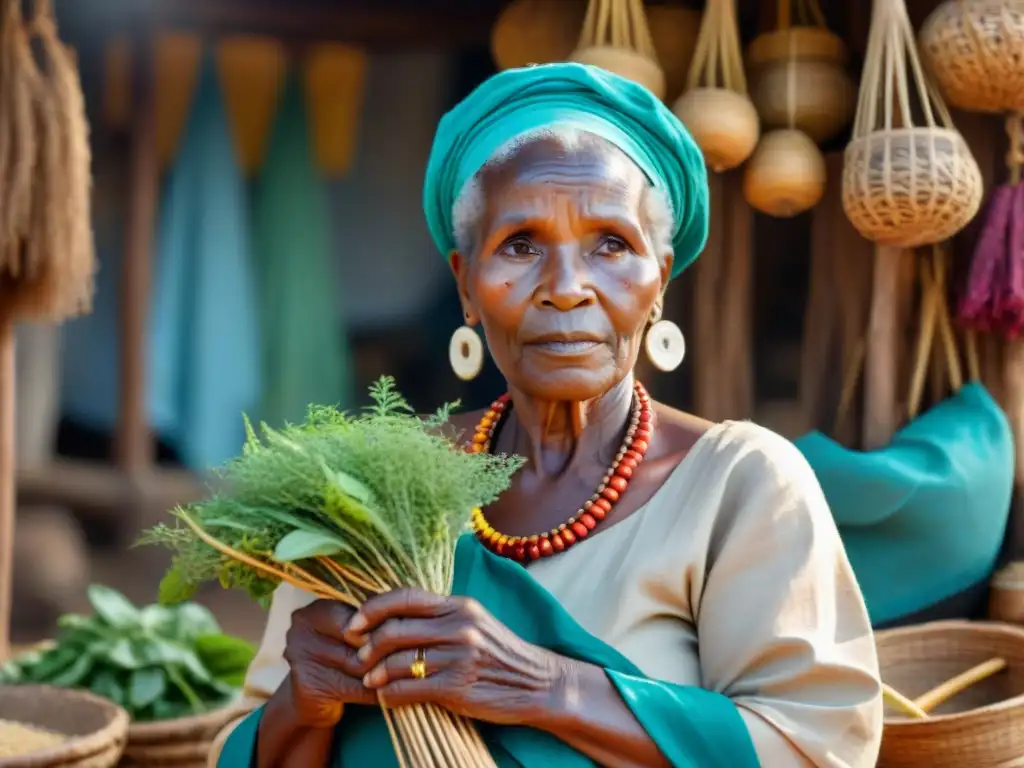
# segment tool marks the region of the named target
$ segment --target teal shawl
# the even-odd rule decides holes
[[[885,448],[868,452],[852,451],[816,431],[794,441],[813,468],[826,496],[868,608],[872,625],[884,624],[921,611],[982,581],[992,573],[1003,541],[1012,496],[1015,456],[1013,438],[1007,417],[981,383],[972,383],[903,427]]]
[[[756,768],[760,765],[748,732],[735,706],[724,694],[647,679],[628,659],[581,628],[548,591],[535,581],[520,565],[488,553],[471,535],[461,538],[456,553],[454,593],[475,598],[499,620],[525,640],[563,655],[603,667],[628,707],[675,768]],[[500,768],[582,768],[595,764],[551,734],[520,727],[481,725],[481,731]],[[333,768],[398,768],[384,719],[376,708],[349,706],[335,734]],[[238,768],[255,764],[256,738],[262,710],[256,710],[231,733],[218,761],[219,768]]]
[[[422,202],[430,232],[440,252],[447,257],[456,249],[452,218],[453,207],[465,184],[496,152],[520,136],[535,130],[565,126],[597,135],[621,149],[644,172],[650,184],[665,191],[674,211],[673,245],[674,249],[673,278],[694,261],[703,249],[708,235],[709,209],[707,172],[702,154],[686,128],[664,104],[644,87],[601,69],[577,63],[557,63],[503,71],[483,83],[440,121],[428,163]]]

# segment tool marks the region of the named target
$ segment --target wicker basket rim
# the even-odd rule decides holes
[[[1024,627],[1019,627],[999,622],[990,622],[951,620],[943,620],[905,627],[901,627],[875,632],[876,646],[880,639],[890,640],[903,637],[929,635],[951,630],[965,631],[980,635],[998,635],[1018,639],[1024,650]],[[930,715],[927,720],[899,718],[895,719],[885,718],[884,722],[885,728],[924,729],[937,725],[970,718],[983,717],[1015,709],[1024,709],[1024,693],[1005,700],[966,711],[957,713]]]
[[[3,759],[4,768],[26,768],[43,764],[48,761],[61,762],[73,758],[87,757],[104,752],[119,741],[123,743],[129,727],[129,715],[125,710],[107,699],[83,690],[57,688],[52,686],[34,685],[19,685],[8,688],[22,694],[35,692],[42,696],[56,696],[65,701],[75,700],[92,706],[109,715],[108,722],[100,729],[84,736],[70,736],[67,741],[51,748]],[[25,725],[34,725],[28,721],[12,720]],[[1,697],[4,689],[0,689]]]
[[[927,134],[947,135],[954,139],[964,140],[959,130],[937,126],[915,126],[910,128],[876,129],[863,136],[852,138],[847,145],[847,149],[858,144],[876,140],[880,137],[885,136],[898,137]]]
[[[131,723],[128,728],[128,736],[129,740],[139,739],[149,741],[172,737],[185,733],[189,733],[209,728],[216,728],[248,713],[252,708],[236,703],[200,714],[179,718],[149,722]]]

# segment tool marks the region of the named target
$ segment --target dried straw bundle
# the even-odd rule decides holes
[[[17,317],[56,321],[90,311],[95,263],[90,214],[91,160],[84,100],[73,53],[60,42],[50,0],[36,0],[34,17],[26,29],[18,0],[5,0],[3,42],[0,51],[0,122],[0,175],[8,192],[0,206],[0,303]],[[30,46],[30,35],[38,44],[38,60]]]

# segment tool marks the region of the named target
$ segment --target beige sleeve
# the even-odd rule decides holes
[[[311,603],[315,599],[312,595],[284,583],[274,593],[261,644],[248,670],[243,687],[242,705],[252,710],[264,704],[275,692],[287,675],[288,665],[283,656],[286,636],[291,624],[291,616],[294,611]],[[230,734],[243,718],[239,718],[228,725],[216,737],[207,760],[207,768],[216,768],[221,752]]]
[[[789,441],[756,427],[750,441],[744,440],[721,492],[721,507],[710,543],[708,564],[697,616],[700,661],[705,686],[729,696],[741,709],[764,767],[875,768],[882,733],[882,702],[875,646],[866,608],[820,486],[805,459]]]

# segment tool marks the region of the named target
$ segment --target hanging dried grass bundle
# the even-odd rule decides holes
[[[31,214],[31,191],[37,153],[34,102],[40,86],[38,72],[34,64],[22,15],[20,0],[3,0],[0,10],[0,110],[0,294],[6,298],[7,286],[23,277],[23,245],[29,233]]]
[[[23,25],[17,49],[20,79],[28,86],[28,116],[34,151],[27,181],[17,192],[25,207],[23,227],[9,243],[17,257],[7,260],[6,280],[0,281],[0,301],[13,308],[17,317],[56,321],[87,312],[91,307],[95,258],[91,227],[91,162],[85,106],[73,53],[60,42],[50,0],[37,0],[34,16],[28,30],[38,45],[39,57],[36,61]],[[22,172],[23,157],[18,156],[18,172]],[[20,16],[20,9],[11,13]]]

